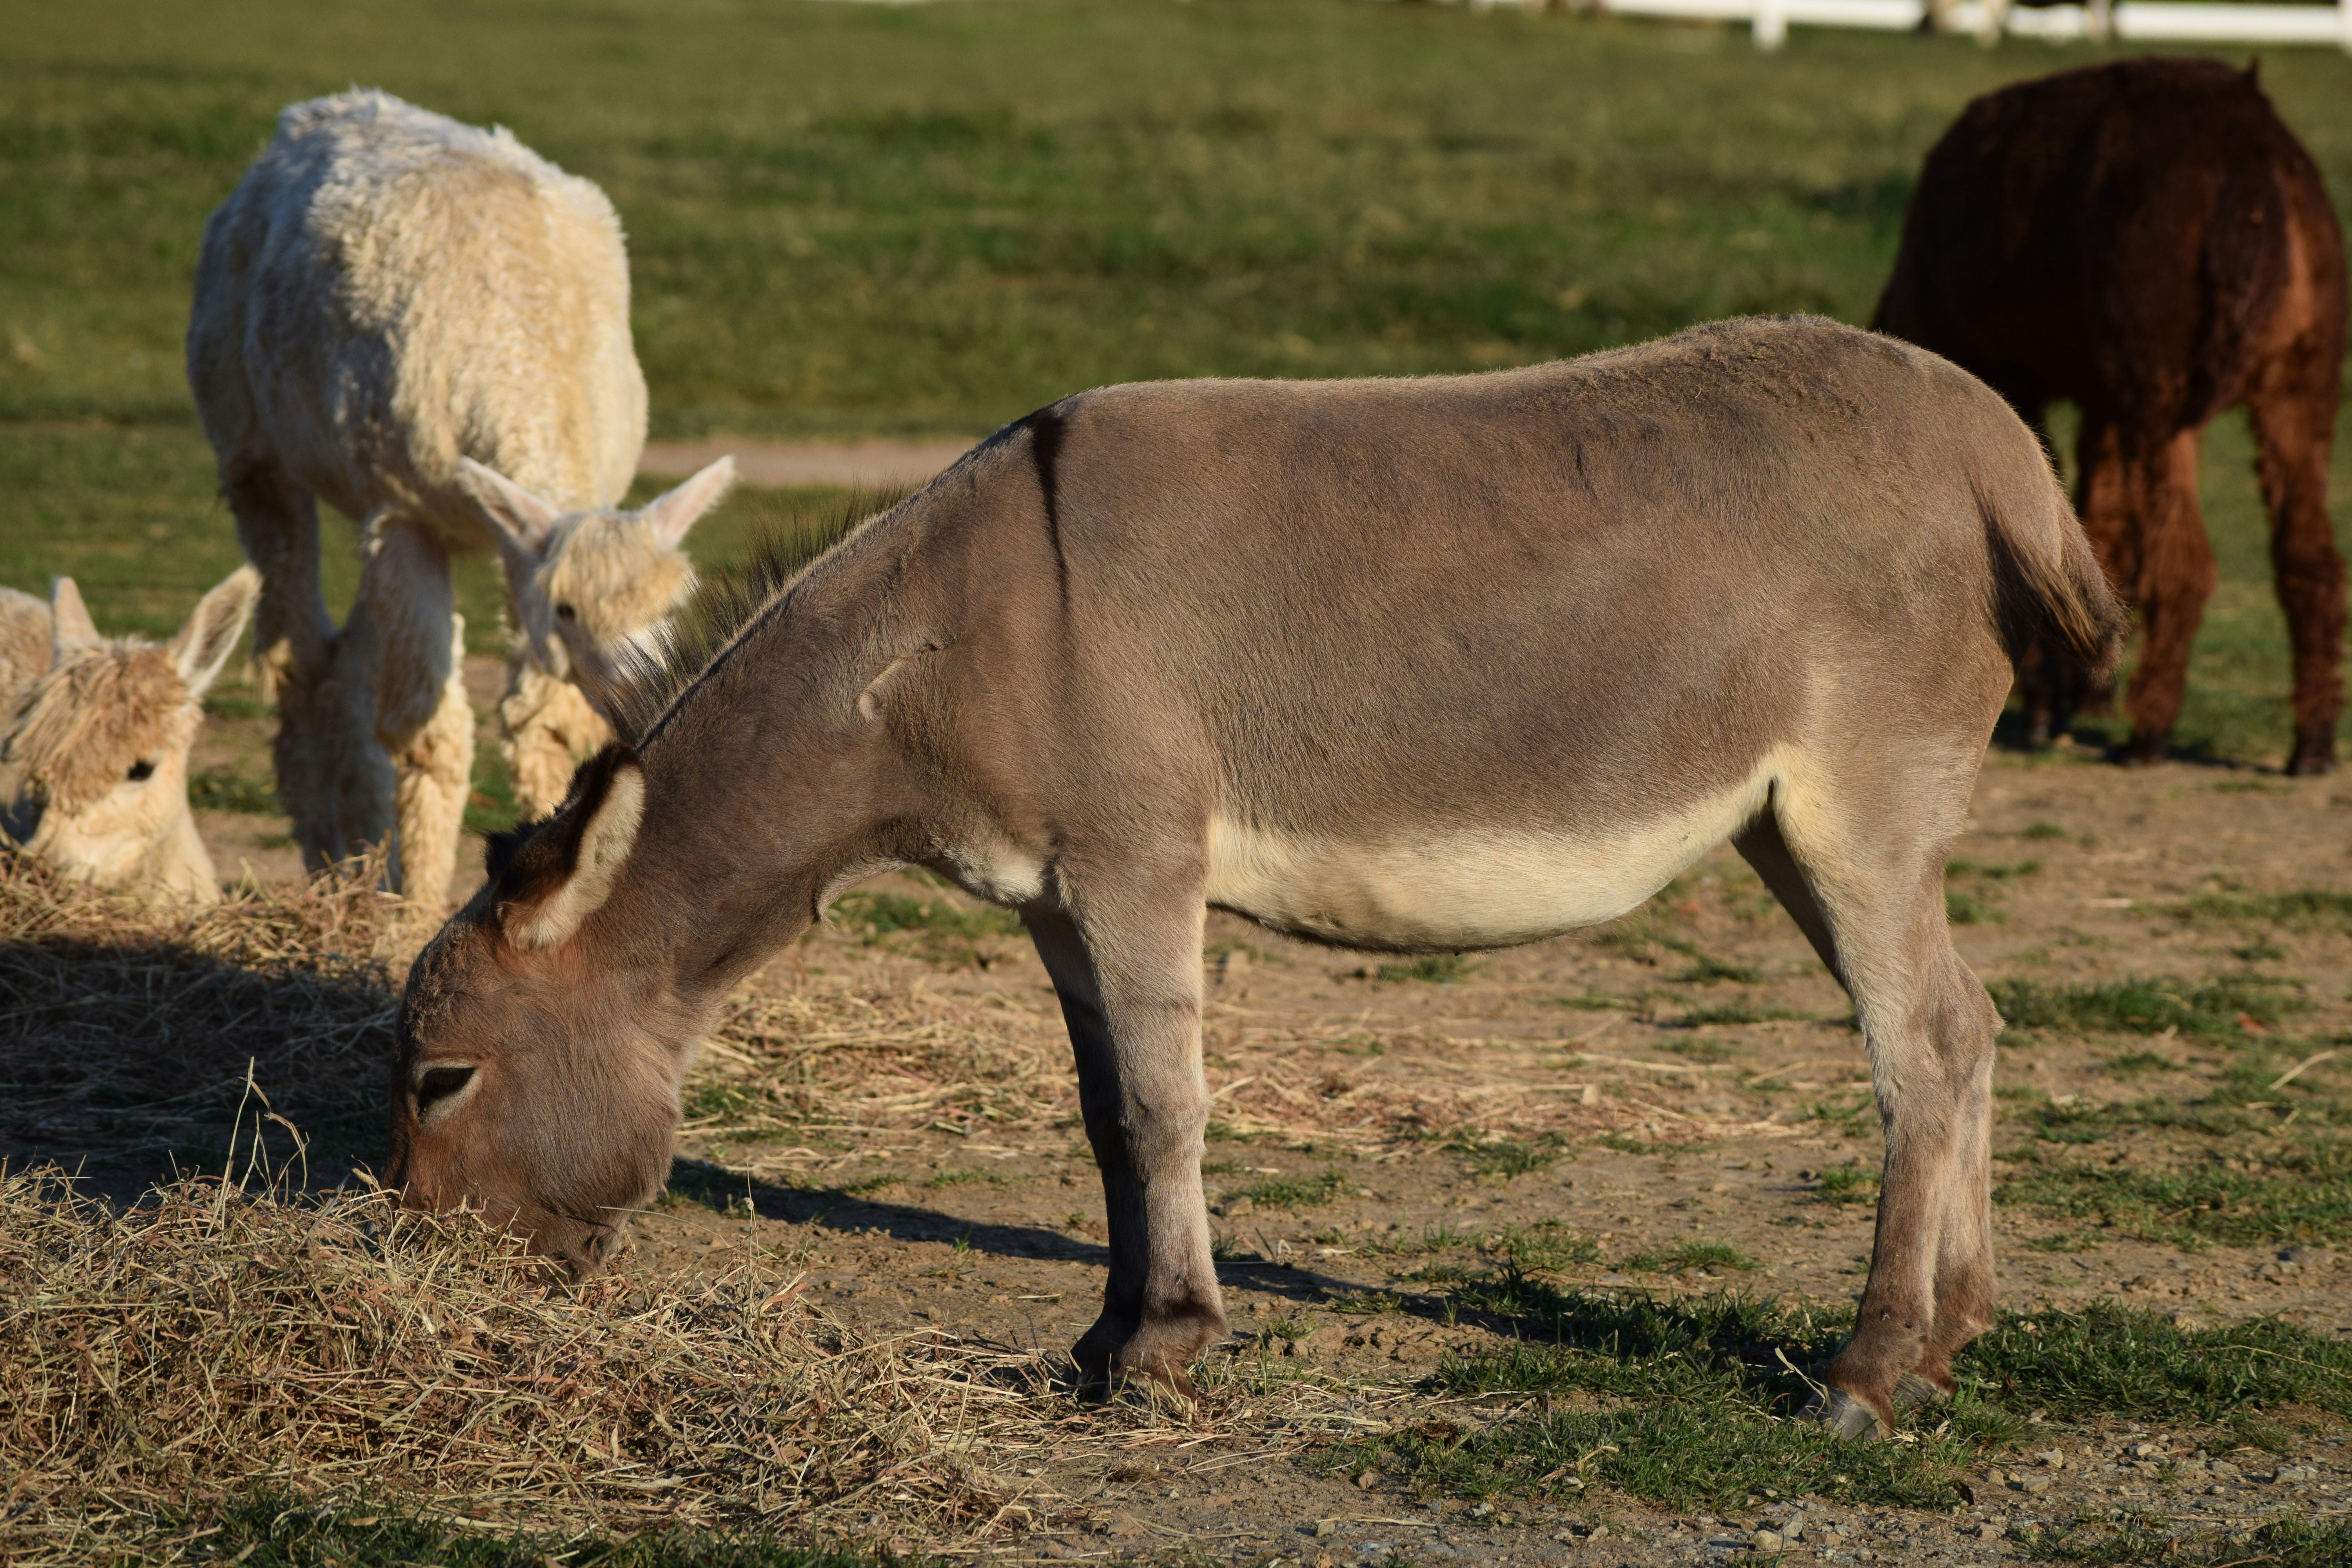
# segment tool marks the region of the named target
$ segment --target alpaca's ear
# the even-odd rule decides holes
[[[637,835],[645,806],[645,777],[634,751],[617,742],[592,759],[575,773],[572,797],[555,816],[516,849],[498,877],[497,907],[500,928],[516,948],[530,951],[553,947],[570,939],[612,893]]]
[[[519,561],[526,569],[536,565],[562,514],[556,509],[489,467],[467,457],[458,458],[457,479],[492,524],[502,555],[509,558],[510,565]]]
[[[192,698],[201,698],[218,676],[238,641],[259,595],[262,579],[250,564],[240,568],[205,595],[167,648]]]
[[[60,576],[53,580],[51,605],[52,637],[55,652],[60,655],[70,649],[96,643],[101,640],[73,579],[68,576]]]
[[[644,508],[639,516],[649,524],[661,542],[672,548],[678,547],[691,525],[724,497],[736,482],[737,473],[733,457],[724,455]]]

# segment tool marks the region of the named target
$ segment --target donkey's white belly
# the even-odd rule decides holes
[[[1441,949],[1502,946],[1605,921],[1627,912],[1760,813],[1769,795],[1779,759],[1768,758],[1747,781],[1660,818],[1589,835],[1511,831],[1508,826],[1368,844],[1261,830],[1219,814],[1209,825],[1207,900],[1276,927],[1349,945]]]

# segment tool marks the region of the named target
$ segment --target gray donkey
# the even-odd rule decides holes
[[[2035,437],[1986,386],[1927,352],[1815,319],[1737,321],[1573,362],[1454,379],[1137,384],[1077,395],[1013,425],[782,584],[636,733],[583,768],[557,815],[493,854],[490,879],[416,960],[403,1005],[393,1126],[394,1179],[415,1206],[474,1206],[586,1274],[664,1184],[694,1045],[731,988],[862,879],[911,862],[1021,912],[1061,998],[1108,1206],[1110,1262],[1102,1314],[1075,1348],[1082,1368],[1185,1386],[1187,1363],[1225,1330],[1198,1170],[1209,1106],[1201,1061],[1202,921],[1212,905],[1317,941],[1371,950],[1449,951],[1524,942],[1620,916],[1727,838],[1752,863],[1853,996],[1871,1052],[1888,1144],[1874,1261],[1854,1336],[1829,1365],[1817,1414],[1848,1436],[1895,1426],[1898,1407],[1953,1388],[1950,1358],[1991,1319],[1988,1135],[1996,1009],[1948,940],[1940,879],[2018,651],[2049,633],[2094,663],[2112,658],[2126,624]]]

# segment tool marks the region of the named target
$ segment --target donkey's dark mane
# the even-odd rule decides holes
[[[830,506],[799,504],[784,498],[763,504],[753,521],[748,558],[739,564],[702,575],[692,601],[677,617],[658,654],[642,657],[624,671],[615,728],[632,745],[642,743],[728,646],[818,560],[828,553],[863,522],[890,510],[914,491],[911,488],[852,491]]]

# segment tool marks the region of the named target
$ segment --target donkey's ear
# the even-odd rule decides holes
[[[497,905],[501,927],[515,947],[530,952],[552,947],[569,940],[610,896],[635,839],[644,813],[645,785],[642,769],[633,750],[615,742],[584,765],[575,776],[572,797],[558,816],[517,849],[499,879]]]
[[[697,472],[684,482],[650,503],[638,514],[649,524],[661,542],[675,549],[680,543],[692,524],[726,495],[737,480],[737,471],[732,456],[723,456]]]
[[[205,595],[167,648],[192,698],[201,698],[215,681],[238,641],[259,595],[263,580],[250,564],[240,568]]]
[[[55,652],[58,654],[101,640],[73,579],[68,575],[53,579],[51,605],[52,637]]]
[[[556,509],[492,468],[471,458],[460,457],[457,465],[457,480],[494,526],[502,556],[520,553],[527,563],[535,563],[562,514]]]

